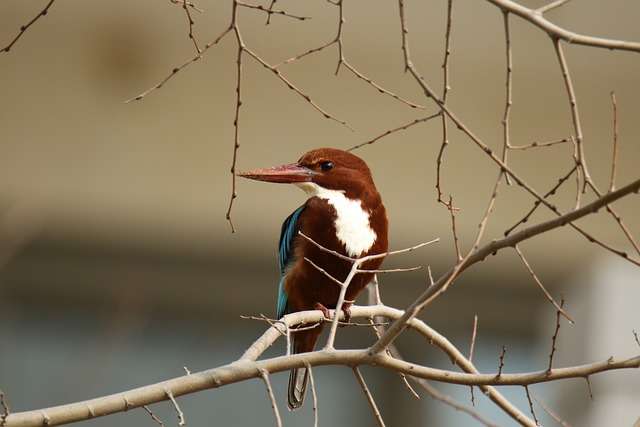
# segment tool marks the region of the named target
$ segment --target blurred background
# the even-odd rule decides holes
[[[274,314],[277,278],[276,247],[282,220],[305,199],[298,189],[239,180],[233,214],[235,235],[224,218],[229,198],[235,98],[235,40],[230,36],[160,89],[136,104],[123,102],[158,82],[175,66],[194,56],[183,9],[166,1],[56,2],[46,16],[29,29],[9,53],[0,54],[0,381],[13,411],[34,409],[112,393],[183,374],[183,366],[196,371],[233,361],[266,328],[263,323],[240,319],[240,315]],[[419,111],[382,95],[344,69],[335,77],[336,46],[283,68],[283,73],[333,115],[350,123],[354,131],[326,119],[257,63],[245,57],[238,170],[295,161],[305,151],[320,146],[349,147],[435,110],[403,68],[397,3],[353,0],[345,1],[344,55],[357,68],[385,88],[428,107]],[[609,256],[567,227],[521,245],[537,274],[558,300],[562,294],[577,325],[562,324],[556,366],[638,354],[631,329],[640,329],[638,270]],[[501,347],[506,345],[505,372],[546,369],[556,315],[514,253],[505,251],[473,268],[420,316],[467,352],[474,315],[480,317],[475,360],[480,370],[495,372]],[[435,162],[441,139],[440,120],[432,120],[357,151],[369,163],[389,213],[393,249],[440,237],[441,242],[409,255],[386,260],[386,267],[429,265],[438,276],[455,261],[448,211],[435,201]],[[611,159],[612,123],[611,90],[617,94],[620,152],[617,175],[620,186],[638,177],[639,143],[640,61],[635,53],[566,46],[582,116],[588,165],[601,190],[607,188]],[[505,73],[502,13],[488,2],[454,1],[450,106],[491,147],[501,147]],[[570,110],[549,36],[516,17],[511,18],[514,62],[512,143],[521,145],[569,137],[572,133]],[[533,386],[531,392],[568,422],[577,426],[630,425],[639,417],[640,382],[636,373],[613,372],[592,377],[594,400],[581,379]],[[275,7],[313,18],[302,22],[275,15],[267,27],[263,13],[241,9],[240,23],[247,45],[273,64],[333,39],[337,28],[337,8],[328,3],[281,0]],[[443,188],[460,208],[457,227],[465,251],[469,249],[498,171],[465,136],[452,127],[443,171]],[[262,382],[256,380],[179,398],[189,425],[270,425],[272,415]],[[426,397],[415,401],[393,373],[363,369],[388,425],[467,426],[474,420]],[[580,33],[640,41],[639,2],[581,0],[548,13],[552,21]],[[406,3],[413,61],[433,87],[441,88],[446,1]],[[357,384],[345,367],[315,368],[321,425],[371,425],[375,422]],[[509,163],[542,193],[572,166],[572,147],[562,144],[550,148],[513,152]],[[530,197],[517,187],[503,186],[485,240],[500,236],[533,206]],[[381,293],[386,304],[404,308],[424,289],[427,274],[423,271],[381,278]],[[9,0],[0,2],[0,47],[9,42],[20,28],[44,6],[44,2]],[[229,25],[230,2],[201,0],[194,30],[202,46]],[[407,358],[439,367],[453,368],[440,352],[409,333],[398,341]],[[579,222],[604,241],[629,250],[626,240],[611,218],[602,213]],[[155,425],[142,410],[81,423],[88,426]],[[639,201],[635,195],[615,204],[631,230],[640,233]],[[342,328],[338,344],[347,348],[372,342],[369,330]],[[477,392],[478,409],[498,425],[514,424]],[[284,414],[285,425],[310,425],[312,418],[310,403],[301,411]],[[572,179],[555,198],[563,209],[571,208],[576,187]],[[527,413],[528,406],[523,388],[503,387],[502,391]],[[286,373],[273,376],[281,410],[285,408]],[[437,385],[442,390],[469,404],[469,388]],[[152,406],[168,426],[176,417],[167,403]],[[537,415],[545,425],[553,422],[538,405]],[[542,208],[531,221],[551,218]],[[267,354],[282,354],[281,342]],[[533,8],[545,2],[521,2]]]

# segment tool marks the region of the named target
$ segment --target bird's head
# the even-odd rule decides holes
[[[354,199],[363,199],[378,195],[369,168],[361,158],[347,151],[331,148],[320,148],[307,152],[297,162],[269,168],[258,169],[238,174],[239,176],[251,179],[269,182],[295,184],[310,195],[316,195],[323,190],[331,190],[343,192],[348,197]]]

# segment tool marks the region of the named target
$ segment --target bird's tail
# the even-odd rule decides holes
[[[295,410],[299,408],[303,405],[309,378],[309,373],[307,368],[293,368],[290,373],[288,388],[288,405],[291,410]],[[294,353],[301,353],[313,351],[317,340],[322,328],[320,325],[312,329],[293,333],[293,347]]]
[[[291,370],[289,378],[288,395],[288,405],[291,410],[295,410],[301,407],[304,402],[309,375],[307,368],[295,368]]]

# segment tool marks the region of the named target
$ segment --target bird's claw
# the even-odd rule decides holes
[[[331,319],[330,313],[328,308],[322,304],[318,302],[314,304],[314,309],[322,311],[324,318],[328,320],[332,320]]]
[[[351,303],[346,303],[346,301],[343,305],[342,310],[344,314],[344,321],[345,323],[349,323],[352,315],[351,312]]]
[[[344,316],[343,323],[349,323],[351,318],[351,307],[352,303],[348,303],[344,302],[342,309]],[[314,304],[314,309],[322,311],[323,315],[326,320],[331,320],[331,317],[329,309],[321,303],[318,302]],[[343,326],[345,325],[340,325]]]

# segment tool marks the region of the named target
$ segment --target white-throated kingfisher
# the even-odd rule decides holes
[[[340,290],[338,285],[303,258],[308,258],[338,280],[344,281],[352,267],[350,262],[324,251],[299,235],[300,231],[323,247],[353,258],[386,252],[388,247],[388,223],[385,209],[368,167],[362,159],[346,151],[330,148],[319,148],[304,154],[296,163],[241,173],[242,177],[268,182],[294,184],[310,196],[307,201],[286,218],[282,226],[278,251],[281,276],[278,289],[277,308],[277,318],[292,312],[321,309],[328,318],[328,309],[334,309],[337,303]],[[288,404],[291,409],[300,408],[304,400],[308,376],[306,367],[291,370],[289,382]],[[293,352],[300,353],[312,351],[323,328],[319,327],[293,333]],[[348,285],[343,309],[348,318],[350,306],[358,295],[373,278],[373,273],[357,274]],[[378,269],[383,260],[379,258],[363,264],[362,269],[373,270]]]

